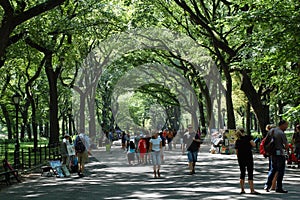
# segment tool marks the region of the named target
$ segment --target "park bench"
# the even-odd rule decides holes
[[[1,182],[5,182],[7,186],[8,185],[11,184],[11,179],[14,178],[15,178],[17,182],[21,182],[20,178],[19,177],[18,170],[13,169],[6,159],[4,159],[3,162],[3,164],[1,168],[0,169],[0,177]]]

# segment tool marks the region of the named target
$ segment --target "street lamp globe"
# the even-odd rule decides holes
[[[21,95],[19,93],[15,93],[12,98],[13,102],[15,105],[19,105],[21,100]]]

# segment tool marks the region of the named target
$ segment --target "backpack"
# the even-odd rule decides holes
[[[268,132],[268,133],[265,138],[261,141],[260,148],[260,154],[265,155],[263,156],[268,157],[274,154],[276,149],[275,148],[275,144],[274,139],[275,141],[274,134],[274,130],[271,131],[273,132]]]
[[[76,137],[75,144],[75,149],[76,153],[83,153],[86,149],[86,148],[83,142],[81,137],[79,135]]]

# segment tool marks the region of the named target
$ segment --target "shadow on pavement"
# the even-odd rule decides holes
[[[96,150],[86,166],[87,172],[85,177],[79,178],[75,173],[69,178],[41,177],[40,173],[32,174],[22,184],[17,184],[0,191],[0,199],[20,199],[33,198],[46,200],[49,199],[122,199],[284,199],[299,199],[299,193],[300,169],[295,169],[287,168],[284,183],[285,189],[289,190],[289,194],[280,194],[273,192],[267,193],[263,191],[263,187],[267,174],[268,160],[257,154],[255,156],[255,172],[254,176],[255,188],[263,194],[254,196],[250,194],[239,195],[239,170],[235,155],[208,154],[209,146],[203,145],[200,152],[195,175],[189,175],[187,165],[186,156],[181,154],[179,149],[165,152],[165,162],[161,168],[161,179],[153,179],[152,169],[152,165],[141,165],[129,166],[127,162],[126,155],[119,147],[113,148],[111,153],[106,152],[102,149]],[[249,192],[248,184],[245,192]]]

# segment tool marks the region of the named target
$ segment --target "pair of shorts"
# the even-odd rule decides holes
[[[77,155],[78,159],[78,163],[81,165],[84,165],[88,160],[88,153],[89,152],[85,151],[82,153],[78,153]]]
[[[161,156],[160,151],[153,151],[151,152],[153,165],[161,165]]]
[[[135,153],[127,153],[128,159],[128,161],[134,161],[135,159],[134,155],[135,157]]]
[[[190,162],[197,162],[198,151],[187,151],[187,155],[189,163]]]

